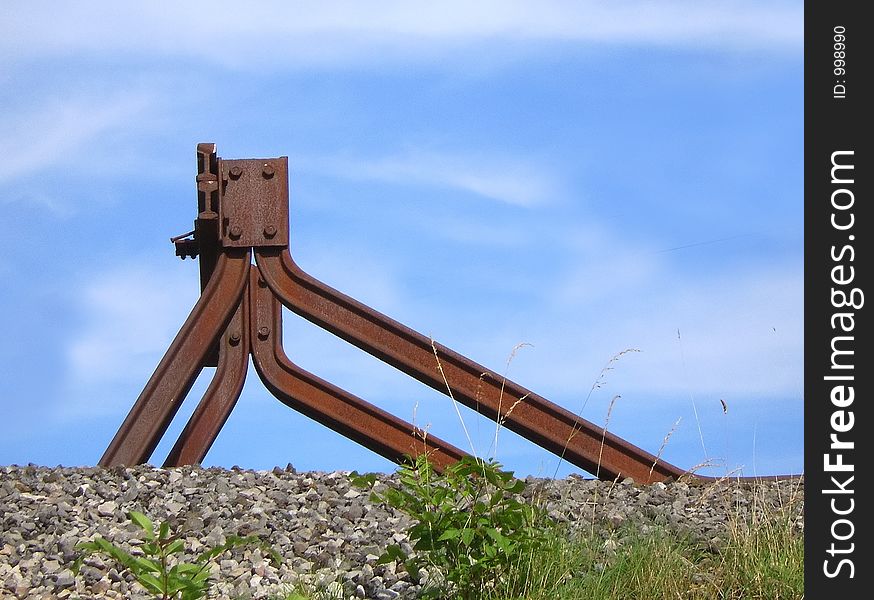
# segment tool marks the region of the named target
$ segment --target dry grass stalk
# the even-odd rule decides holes
[[[518,351],[522,348],[527,346],[532,347],[532,344],[525,342],[520,342],[513,347],[507,360],[504,374],[502,378],[498,402],[495,433],[492,446],[492,455],[497,457],[497,448],[499,433],[500,429],[512,410],[522,399],[517,400],[503,418],[501,416],[505,387],[510,366]]]
[[[476,450],[472,439],[468,431],[462,415],[458,406],[458,403],[455,398],[443,368],[442,362],[439,357],[435,342],[432,337],[431,341],[431,345],[437,364],[438,369],[446,387],[447,392],[451,399],[460,423],[474,456],[479,456]]]
[[[674,433],[677,429],[683,417],[679,417],[674,423],[672,427],[669,431],[664,438],[660,447],[657,453],[656,458],[653,463],[649,471],[648,480],[650,480],[655,467],[660,459],[663,452],[668,442]]]
[[[558,471],[562,463],[569,444],[576,435],[579,430],[579,421],[594,391],[603,387],[606,383],[606,376],[609,371],[613,370],[613,365],[621,359],[624,355],[631,353],[638,353],[642,351],[635,348],[626,348],[613,355],[602,368],[594,382],[575,417],[575,422],[562,450],[554,473],[553,478],[557,477]]]

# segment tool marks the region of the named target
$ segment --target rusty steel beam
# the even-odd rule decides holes
[[[226,326],[239,302],[245,287],[251,260],[250,249],[227,249],[218,259],[211,279],[166,353],[100,460],[100,466],[131,465],[147,462],[204,365],[211,347]]]
[[[218,365],[213,378],[201,401],[189,420],[162,466],[167,467],[198,464],[202,462],[234,408],[241,394],[246,378],[250,345],[248,293],[244,290],[240,301],[233,316],[224,333],[218,341],[219,347],[219,356]]]
[[[440,473],[448,465],[458,461],[467,454],[450,444],[310,373],[293,363],[286,355],[282,345],[281,304],[253,268],[252,279],[249,285],[251,324],[252,355],[256,370],[264,384],[281,402],[350,439],[394,462],[400,463],[426,452],[434,468]]]
[[[296,265],[288,251],[271,248],[256,248],[256,261],[269,287],[289,309],[442,393],[449,393],[447,382],[455,399],[575,465],[603,479],[630,477],[641,484],[683,476],[687,472],[670,464],[509,380],[367,306],[337,291],[306,273]]]

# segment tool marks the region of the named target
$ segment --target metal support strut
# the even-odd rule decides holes
[[[168,466],[201,463],[235,405],[243,388],[250,354],[262,383],[283,403],[396,463],[426,452],[438,471],[466,455],[463,451],[300,368],[287,357],[282,346],[281,305],[442,393],[452,393],[455,399],[584,470],[606,480],[629,476],[641,484],[679,477],[687,473],[557,405],[315,279],[295,264],[289,252],[288,186],[287,158],[224,160],[217,156],[215,144],[198,144],[198,214],[193,232],[171,239],[180,257],[199,257],[202,295],[101,459],[102,466],[147,462],[198,375],[206,365],[217,367],[212,381],[163,465]]]

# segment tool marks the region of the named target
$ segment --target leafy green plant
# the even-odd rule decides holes
[[[400,468],[400,487],[390,487],[379,493],[373,491],[375,476],[352,473],[352,483],[358,487],[371,488],[371,501],[384,503],[406,513],[417,522],[407,531],[415,552],[410,556],[397,545],[389,546],[378,562],[401,561],[413,577],[417,578],[422,567],[435,568],[453,588],[454,596],[461,599],[480,598],[484,592],[507,584],[506,576],[520,557],[533,551],[545,541],[545,533],[541,512],[516,496],[526,488],[524,482],[514,478],[512,472],[502,471],[499,462],[468,456],[450,466],[441,474],[436,474],[425,455],[420,455],[415,461]],[[448,590],[433,587],[425,594],[444,597]]]
[[[141,512],[131,511],[128,516],[133,523],[144,531],[146,542],[141,545],[142,556],[135,556],[99,536],[88,542],[79,543],[76,548],[83,552],[74,563],[72,570],[77,575],[85,559],[91,554],[101,554],[114,560],[133,575],[140,584],[156,598],[163,600],[197,600],[206,596],[210,586],[210,562],[228,550],[243,545],[255,544],[265,549],[273,561],[279,563],[279,558],[275,551],[265,545],[255,536],[228,536],[225,543],[211,548],[198,554],[193,562],[183,562],[177,557],[185,551],[183,539],[170,533],[170,526],[166,521],[157,526]]]

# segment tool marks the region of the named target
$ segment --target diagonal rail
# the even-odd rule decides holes
[[[200,464],[205,457],[234,408],[241,394],[246,379],[250,347],[249,324],[249,308],[248,293],[244,291],[232,318],[219,342],[219,354],[217,368],[208,388],[163,464],[164,468],[183,465]]]
[[[295,364],[288,358],[282,346],[281,304],[261,278],[257,278],[254,268],[249,286],[251,325],[252,354],[255,367],[263,383],[281,402],[320,423],[390,460],[399,463],[426,452],[436,470],[441,471],[447,466],[461,459],[466,454],[452,445],[306,371]]]
[[[685,471],[668,463],[511,381],[342,293],[304,272],[293,260],[287,249],[256,248],[256,261],[268,286],[289,309],[440,392],[449,393],[435,358],[435,352],[455,399],[577,466],[604,479],[631,477],[641,484],[684,475]]]
[[[100,460],[100,466],[131,465],[147,462],[203,367],[211,346],[225,328],[239,302],[246,284],[251,258],[250,249],[231,249],[224,252],[217,261],[213,275],[191,312]]]

